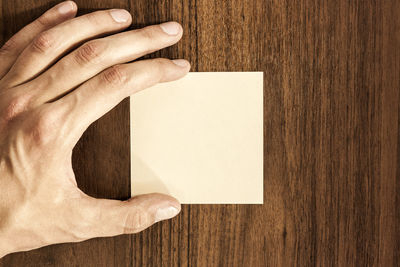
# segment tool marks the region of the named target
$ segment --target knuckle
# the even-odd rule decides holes
[[[102,11],[99,11],[95,12],[89,13],[84,16],[83,17],[91,24],[98,25],[102,23],[101,16]]]
[[[153,26],[147,26],[149,27],[145,27],[139,30],[139,32],[141,35],[141,37],[149,41],[153,41],[157,36],[158,35],[157,32]]]
[[[140,75],[141,77],[139,79],[135,79],[135,77],[132,77],[132,87],[131,85],[132,90],[130,94],[144,89],[154,85],[162,81],[163,80],[165,63],[162,59],[155,58],[157,59],[152,59],[147,62],[143,62],[143,69],[147,69],[147,71],[145,70],[146,71],[137,70],[137,72],[134,72],[133,75],[136,76]]]
[[[127,75],[125,70],[123,66],[121,65],[116,65],[111,67],[105,71],[104,72],[102,76],[104,81],[108,84],[113,85],[120,85],[125,83],[127,79]]]
[[[32,45],[32,46],[34,50],[39,52],[44,53],[50,49],[54,44],[54,40],[55,40],[50,31],[45,31],[41,33],[33,40]]]
[[[136,208],[136,210],[129,212],[126,216],[125,222],[124,224],[124,228],[123,232],[126,233],[136,233],[143,230],[149,226],[151,225],[150,219],[147,212],[140,208]]]
[[[3,121],[8,122],[12,121],[13,119],[25,110],[30,99],[31,98],[27,95],[19,95],[21,96],[16,96],[12,98],[11,99],[5,106],[5,107],[2,111],[2,116]]]
[[[58,118],[57,114],[52,112],[46,111],[46,112],[39,113],[41,114],[35,120],[31,130],[32,137],[35,143],[39,145],[43,145],[48,143],[53,137],[52,133],[56,128],[58,120]]]
[[[41,28],[46,27],[50,24],[49,22],[49,18],[45,15],[40,16],[36,21],[36,24]]]
[[[167,67],[166,60],[161,58],[156,58],[158,59],[154,59],[153,62],[154,63],[152,69],[153,69],[152,82],[157,83],[158,83],[161,81],[165,71],[166,65]]]
[[[164,69],[168,64],[168,60],[163,58],[156,58],[155,60],[154,58],[155,67],[156,65],[156,70],[157,72],[161,72],[165,70]]]
[[[13,37],[12,39],[11,37],[0,49],[0,55],[3,55],[12,54],[15,49],[17,48],[17,44]]]
[[[86,43],[80,47],[77,51],[76,56],[75,58],[78,63],[84,65],[88,63],[97,63],[100,61],[101,55],[104,49],[103,44],[99,41],[92,41]]]

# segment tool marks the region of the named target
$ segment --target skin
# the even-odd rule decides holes
[[[160,194],[150,194],[138,196],[125,201],[92,198],[78,189],[71,163],[72,149],[88,126],[109,111],[126,97],[160,82],[176,80],[186,75],[190,68],[190,63],[183,59],[174,61],[162,58],[130,62],[144,55],[172,45],[178,42],[182,35],[182,27],[176,22],[150,26],[140,29],[123,32],[131,23],[131,16],[127,11],[114,9],[94,12],[76,18],[77,7],[74,2],[68,1],[59,4],[25,27],[8,41],[0,51],[0,257],[14,252],[29,250],[56,243],[77,242],[93,238],[140,232],[158,221],[174,217],[180,210],[180,203],[173,197]],[[169,35],[163,29],[170,29]]]

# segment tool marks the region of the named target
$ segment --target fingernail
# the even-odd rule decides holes
[[[116,22],[120,23],[127,22],[130,18],[130,13],[128,11],[121,9],[115,9],[117,10],[112,10],[110,13],[112,17]]]
[[[66,14],[70,12],[74,9],[74,6],[72,2],[70,1],[66,2],[65,2],[61,4],[58,8],[58,12],[61,14]]]
[[[179,212],[179,210],[175,207],[173,206],[169,206],[164,208],[159,208],[156,213],[155,218],[156,222],[158,222],[164,220],[169,219],[176,216]]]
[[[181,59],[176,59],[171,61],[173,62],[173,63],[181,67],[186,67],[190,64],[189,63],[187,60]]]
[[[180,31],[180,25],[178,23],[174,22],[168,22],[160,24],[160,26],[164,32],[168,34],[169,35],[177,35]]]

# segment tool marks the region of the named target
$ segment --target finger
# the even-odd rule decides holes
[[[51,28],[58,24],[67,20],[75,16],[76,14],[77,8],[76,4],[72,1],[67,1],[61,3],[50,9],[33,22],[29,24],[23,28],[3,45],[3,46],[0,50],[0,78],[2,78],[9,70],[19,55],[38,34]]]
[[[59,97],[71,89],[86,81],[110,66],[131,61],[151,52],[155,51],[174,44],[179,41],[182,35],[182,28],[179,23],[173,22],[169,22],[164,24],[149,26],[142,29],[122,33],[100,39],[94,40],[85,44],[61,60],[38,78],[31,82],[31,88],[35,88],[39,91],[37,101],[39,104],[47,102]],[[171,29],[170,34],[166,33],[163,29]],[[51,89],[42,90],[43,86]],[[68,73],[64,72],[68,69]]]
[[[114,107],[125,98],[140,90],[150,87],[160,82],[166,82],[176,80],[181,78],[187,74],[190,68],[190,63],[181,59],[172,61],[168,59],[159,58],[155,59],[142,60],[134,63],[118,65],[111,67],[85,83],[72,92],[55,102],[53,108],[59,108],[63,110],[65,115],[63,119],[65,128],[69,130],[69,136],[68,140],[71,140],[71,146],[74,146],[82,134],[90,124],[102,116]]]
[[[119,31],[129,26],[131,22],[131,15],[125,10],[116,9],[112,10],[100,11],[95,12],[75,18],[50,29],[41,33],[29,44],[18,58],[8,74],[5,78],[8,78],[10,84],[13,86],[20,84],[35,77],[42,72],[73,47],[84,41],[101,35]],[[65,76],[65,69],[61,74]]]
[[[83,239],[87,239],[97,237],[115,236],[115,235],[136,233],[141,231],[160,221],[169,219],[176,216],[181,211],[180,203],[174,198],[170,196],[157,193],[135,196],[127,201],[110,200],[89,198],[85,199],[81,205],[83,209],[85,221],[82,225],[85,225],[80,229],[75,229],[77,235]]]

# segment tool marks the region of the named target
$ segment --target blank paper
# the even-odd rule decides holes
[[[263,203],[263,72],[191,72],[180,80],[156,85],[135,94],[131,98],[131,196],[154,192],[166,193],[175,197],[182,203],[212,204],[225,203],[245,203],[250,204]]]

